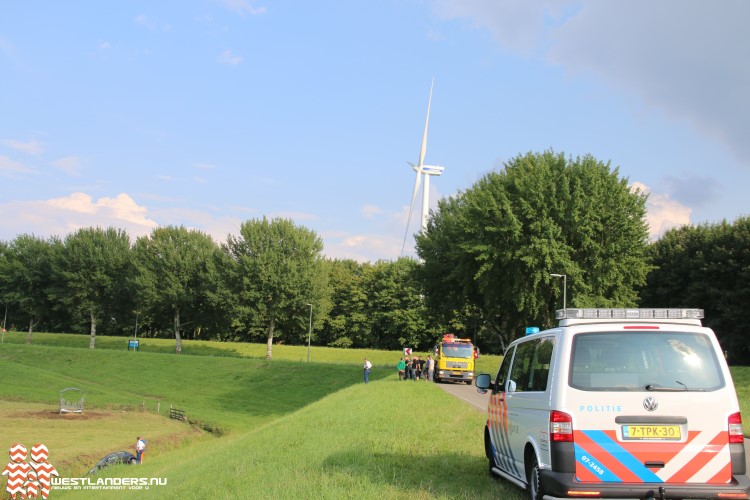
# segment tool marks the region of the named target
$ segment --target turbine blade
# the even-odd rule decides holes
[[[429,96],[427,112],[424,130],[422,142],[420,152],[418,165],[421,167],[423,165],[427,147],[428,128],[431,103],[431,99],[434,85],[434,79],[433,79]]]
[[[406,241],[408,236],[410,223],[415,201],[417,197],[419,191],[421,179],[421,173],[418,169],[416,176],[412,197],[409,209],[405,233],[402,245],[401,256],[403,256]]]

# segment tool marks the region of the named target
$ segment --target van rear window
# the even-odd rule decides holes
[[[712,391],[724,387],[725,383],[720,366],[709,338],[703,334],[683,332],[666,332],[662,330],[656,332],[601,332],[576,335],[573,343],[569,381],[570,386],[581,390],[604,391]]]

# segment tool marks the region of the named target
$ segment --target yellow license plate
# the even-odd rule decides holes
[[[681,440],[681,429],[679,425],[623,425],[622,430],[623,440]]]

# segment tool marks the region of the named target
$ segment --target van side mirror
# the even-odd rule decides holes
[[[488,390],[493,389],[493,384],[491,378],[489,374],[478,374],[475,379],[475,385],[477,388],[477,392],[481,394],[486,394]]]

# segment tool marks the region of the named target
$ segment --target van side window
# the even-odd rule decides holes
[[[496,378],[495,387],[497,388],[497,392],[506,392],[505,384],[508,378],[508,373],[515,349],[516,348],[512,348],[507,351],[504,356]]]
[[[547,386],[550,367],[554,345],[554,337],[540,339],[535,350],[534,357],[531,367],[531,371],[528,386],[530,391],[541,391],[543,392],[547,390]]]
[[[548,337],[519,344],[511,373],[511,379],[514,383],[516,392],[527,391],[546,391],[550,365],[554,344],[554,338]]]

